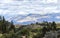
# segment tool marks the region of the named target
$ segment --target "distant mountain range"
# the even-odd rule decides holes
[[[48,14],[42,15],[38,14],[34,14],[22,15],[16,15],[9,18],[9,19],[14,21],[15,24],[28,24],[37,22],[48,21],[53,21],[60,22],[60,13],[54,13],[52,14]]]

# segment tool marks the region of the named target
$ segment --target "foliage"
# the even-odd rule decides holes
[[[0,15],[0,34],[2,34],[0,38],[23,38],[20,36],[27,36],[29,38],[28,36],[31,36],[33,38],[41,38],[45,36],[43,35],[45,35],[47,31],[56,30],[57,28],[56,27],[56,23],[53,21],[52,23],[46,22],[45,21],[41,24],[44,25],[43,28],[39,28],[33,29],[29,27],[30,28],[24,28],[28,26],[24,26],[17,28],[15,28],[15,26],[13,22],[14,21],[9,22],[5,20],[4,15],[2,18]],[[36,21],[36,26],[39,25],[41,25],[37,22]],[[33,26],[35,24],[29,24]]]
[[[51,27],[53,30],[56,30],[56,24],[53,20]]]

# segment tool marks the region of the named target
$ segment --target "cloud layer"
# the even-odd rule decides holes
[[[12,16],[13,18],[14,16],[14,21],[15,20],[15,16],[16,17],[20,15],[26,16],[23,20],[19,20],[21,21],[19,22],[30,21],[33,19],[33,21],[37,21],[35,20],[39,18],[33,18],[25,15],[34,14],[38,14],[42,15],[49,14],[60,13],[60,0],[0,0],[0,15],[6,16],[4,17],[8,19],[6,20],[11,20],[12,19],[13,20]],[[49,16],[43,16],[45,17],[41,17],[44,18]],[[20,19],[23,17],[19,18]],[[58,16],[57,18],[59,18]]]
[[[55,12],[56,13],[60,12],[59,5],[59,4],[58,0],[0,0],[0,11],[1,9],[0,14],[4,13],[2,14],[9,14],[7,13],[12,14],[16,13],[19,14],[26,14],[32,13],[36,14],[34,13],[39,14],[43,14]]]

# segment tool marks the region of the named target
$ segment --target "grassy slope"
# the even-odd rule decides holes
[[[60,23],[57,23],[57,28],[60,28]]]

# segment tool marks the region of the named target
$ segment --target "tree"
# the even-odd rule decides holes
[[[15,27],[13,23],[13,21],[11,21],[10,31],[11,30],[13,30],[15,33]]]
[[[51,29],[50,25],[47,21],[47,31],[50,31]]]
[[[0,33],[2,30],[2,17],[0,15]]]
[[[43,38],[46,33],[47,29],[48,28],[44,27],[42,29],[42,37],[43,35]]]
[[[54,20],[51,25],[52,29],[55,30],[56,30],[56,24]]]
[[[0,23],[2,21],[2,17],[0,15]]]
[[[40,23],[36,22],[37,25]]]
[[[25,28],[27,29],[24,29],[20,30],[20,35],[25,35],[29,36],[29,29]]]
[[[6,22],[4,17],[3,15],[2,26],[2,33],[6,33],[6,23],[5,25]]]
[[[3,15],[3,24],[5,21],[5,19]]]

